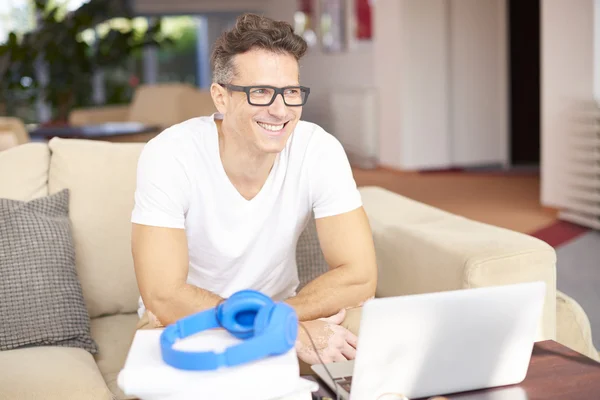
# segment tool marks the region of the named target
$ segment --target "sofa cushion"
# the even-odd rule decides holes
[[[0,350],[8,350],[28,346],[50,345],[74,347],[79,347],[93,353],[97,351],[96,345],[91,338],[89,320],[75,266],[75,257],[69,218],[69,194],[67,189],[56,194],[28,201],[0,199],[0,284],[1,299],[0,307]]]
[[[0,352],[0,399],[36,400],[40,399],[49,400],[78,400],[82,399],[97,400],[112,400],[112,395],[105,383],[92,355],[82,349],[58,347],[35,347]]]
[[[137,162],[143,143],[112,143],[108,142],[53,138],[49,144],[52,154],[50,165],[48,188],[50,193],[55,193],[65,188],[69,188],[71,193],[70,213],[76,252],[76,265],[90,317],[136,311],[139,292],[134,272],[130,238],[131,227],[130,218],[133,207]]]
[[[328,271],[329,267],[322,252],[316,229],[316,222],[313,215],[311,216],[307,225],[298,240],[296,252],[296,259],[299,282],[298,291],[304,287],[307,283]]]
[[[39,197],[48,195],[48,186],[47,186],[50,155],[49,150],[47,145],[40,143],[28,143],[0,152],[0,198],[6,198],[18,200],[28,200]]]
[[[119,373],[123,367],[136,330],[136,325],[139,319],[137,313],[101,317],[92,319],[91,324],[92,336],[97,343],[100,351],[95,356],[96,362],[105,381],[112,393],[119,399],[128,399],[133,397],[125,395],[118,386],[117,379]]]

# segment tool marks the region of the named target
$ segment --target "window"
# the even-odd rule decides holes
[[[4,43],[10,32],[14,32],[18,34],[22,34],[32,30],[36,27],[36,21],[34,0],[0,0],[0,43]],[[48,6],[52,7],[57,5],[60,6],[61,13],[59,13],[59,19],[63,18],[65,14],[78,8],[89,0],[48,0]]]
[[[4,43],[7,39],[10,32],[14,32],[21,34],[31,30],[35,27],[34,10],[32,1],[28,0],[4,0],[0,2],[0,43]]]

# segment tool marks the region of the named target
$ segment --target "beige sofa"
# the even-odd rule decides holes
[[[52,347],[27,348],[0,352],[0,399],[106,399],[123,397],[115,381],[124,362],[137,320],[136,312],[138,295],[130,248],[130,213],[132,209],[137,159],[143,144],[54,139],[49,144],[29,143],[0,153],[0,197],[24,200],[44,196],[68,187],[71,192],[70,215],[76,249],[77,270],[91,321],[92,334],[100,349],[96,357],[81,349]],[[363,187],[361,193],[374,232],[379,268],[378,297],[543,280],[548,288],[538,339],[554,339],[598,360],[598,352],[592,347],[588,319],[578,305],[555,289],[555,252],[551,247],[532,237],[468,220],[419,203],[376,187]]]

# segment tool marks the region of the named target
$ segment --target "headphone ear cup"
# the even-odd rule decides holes
[[[272,305],[273,301],[267,296],[257,291],[251,290],[244,290],[235,293],[219,306],[216,312],[219,320],[224,328],[234,336],[240,339],[249,339],[255,335],[255,322],[257,315],[265,306]]]
[[[264,309],[259,312],[261,319],[261,333],[270,337],[270,346],[272,346],[272,355],[279,355],[285,353],[295,346],[298,332],[298,320],[296,312],[292,307],[285,303],[276,303],[270,310]],[[270,311],[268,317],[262,311]],[[269,318],[263,323],[262,318]],[[258,315],[257,320],[258,323]]]
[[[271,319],[271,316],[276,306],[274,303],[266,305],[259,310],[256,316],[254,323],[254,336],[262,335],[265,331],[269,324]]]

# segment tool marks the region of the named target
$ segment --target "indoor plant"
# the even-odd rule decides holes
[[[83,33],[112,18],[125,18],[130,20],[135,16],[128,2],[116,0],[92,0],[73,12],[66,15],[64,19],[58,18],[59,7],[49,7],[45,0],[36,0],[35,5],[39,16],[37,29],[21,36],[11,33],[6,43],[0,45],[0,93],[8,105],[17,101],[25,101],[32,105],[36,98],[42,98],[51,105],[53,113],[52,123],[62,123],[67,120],[68,114],[74,106],[85,106],[90,104],[90,94],[92,90],[92,79],[96,71],[124,66],[132,55],[142,47],[150,45],[160,46],[171,42],[161,32],[161,19],[156,20],[145,32],[141,33],[132,28],[128,29],[110,29],[91,43],[83,39]]]

